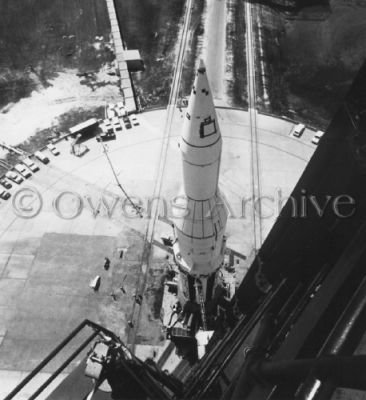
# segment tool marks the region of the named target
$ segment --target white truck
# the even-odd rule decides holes
[[[305,125],[300,123],[296,125],[293,131],[293,135],[294,137],[298,137],[299,139],[303,133],[305,129]]]

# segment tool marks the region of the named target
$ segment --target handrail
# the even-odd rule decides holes
[[[61,367],[56,370],[54,374],[46,381],[47,385],[43,384],[29,399],[33,399],[37,397],[57,376],[90,342],[94,338],[101,332],[110,336],[115,340],[120,341],[118,337],[112,332],[105,328],[87,319],[86,319],[80,324],[47,356],[9,393],[3,400],[11,400],[56,356],[77,334],[87,326],[92,328],[96,331],[86,339],[80,347],[63,363]]]

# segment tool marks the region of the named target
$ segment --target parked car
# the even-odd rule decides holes
[[[28,168],[26,168],[24,164],[18,163],[20,164],[15,165],[14,169],[22,176],[26,178],[28,178],[32,176],[32,174]]]
[[[37,165],[29,158],[27,158],[22,161],[24,165],[25,164],[32,172],[36,172],[40,170],[39,169],[38,165]]]
[[[294,137],[301,137],[301,136],[303,133],[305,129],[305,126],[302,124],[297,124],[294,129],[293,134]]]
[[[7,178],[18,184],[21,184],[19,183],[23,182],[23,178],[19,175],[13,171],[7,171],[5,175],[6,177]]]
[[[110,134],[114,133],[114,131],[110,120],[109,119],[105,119],[104,121],[105,133]]]
[[[11,197],[10,193],[4,190],[1,190],[0,188],[0,198],[4,200],[6,200],[10,198]]]
[[[311,142],[316,145],[318,144],[321,138],[324,134],[324,132],[319,130],[318,130],[314,136]]]
[[[52,154],[56,156],[60,154],[59,150],[52,144],[48,144],[47,146],[48,150],[50,150]]]
[[[114,117],[112,120],[112,125],[115,131],[115,132],[120,131],[122,131],[122,127],[120,122],[118,118],[119,117]]]
[[[46,156],[40,151],[36,151],[34,154],[42,163],[47,164],[49,163],[49,158]]]
[[[141,124],[139,122],[136,115],[134,113],[133,115],[132,113],[131,118],[132,125],[137,126]]]
[[[123,119],[124,124],[126,128],[127,129],[131,129],[132,126],[129,118],[127,117],[129,116],[124,116]]]
[[[4,186],[3,187],[7,189],[11,189],[12,188],[12,184],[4,178],[2,179],[0,179],[0,185]]]

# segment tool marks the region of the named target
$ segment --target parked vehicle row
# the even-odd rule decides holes
[[[123,108],[124,111],[119,112],[118,116],[114,114],[108,113],[113,105],[109,105],[107,109],[107,116],[109,117],[103,120],[99,120],[99,127],[101,131],[97,137],[97,141],[104,140],[102,141],[115,139],[116,135],[123,130],[123,125],[125,129],[130,129],[134,126],[140,125],[136,115],[133,114],[129,117]],[[122,104],[118,110],[122,110]]]
[[[305,125],[300,123],[300,124],[295,125],[294,130],[293,128],[292,135],[295,137],[300,138],[304,132],[305,130]],[[315,133],[315,134],[311,141],[313,144],[317,145],[324,134],[324,132],[319,130]]]
[[[10,198],[11,194],[7,190],[11,189],[14,183],[18,185],[22,183],[26,179],[30,178],[32,174],[40,170],[39,166],[30,158],[28,156],[19,163],[14,166],[14,170],[8,170],[3,178],[0,178],[0,199],[6,200]],[[36,151],[34,155],[38,160],[45,164],[49,164],[49,159],[44,153],[40,151]],[[60,153],[57,149],[52,143],[46,146],[50,152],[55,155],[59,155]]]
[[[22,183],[24,179],[19,175],[13,171],[8,171],[5,173],[5,177],[13,182],[18,184]]]
[[[29,158],[27,158],[23,160],[23,164],[25,164],[33,173],[39,171],[39,167]]]

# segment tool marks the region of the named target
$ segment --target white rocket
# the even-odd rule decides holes
[[[180,277],[178,285],[178,291],[183,300],[198,303],[201,307],[202,325],[206,330],[205,306],[212,298],[217,281],[217,271],[222,265],[224,256],[225,244],[224,236],[227,219],[227,210],[220,196],[218,185],[222,144],[222,139],[204,64],[201,59],[192,90],[184,122],[183,131],[179,144],[182,156],[183,168],[183,189],[186,200],[186,209],[182,217],[174,220],[175,242],[173,246],[176,262],[180,271]]]

